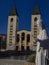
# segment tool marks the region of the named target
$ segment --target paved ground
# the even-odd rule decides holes
[[[0,65],[35,65],[33,63],[29,63],[24,60],[18,60],[6,59],[0,59]]]

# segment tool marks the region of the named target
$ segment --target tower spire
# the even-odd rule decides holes
[[[38,0],[36,0],[36,5],[33,12],[33,15],[35,15],[38,14],[36,15],[40,14],[40,12],[38,4]]]
[[[14,4],[12,11],[10,12],[10,16],[15,15],[19,16],[18,15],[16,7],[16,2],[17,1],[13,0]]]

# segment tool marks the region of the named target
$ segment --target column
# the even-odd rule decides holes
[[[19,46],[19,51],[21,51],[21,35],[20,33],[20,37]]]
[[[26,37],[27,34],[25,32],[25,51],[26,49],[26,45],[27,35]]]

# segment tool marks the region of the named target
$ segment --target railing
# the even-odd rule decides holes
[[[27,62],[22,60],[18,60],[6,59],[0,59],[0,65],[36,65],[33,63]]]

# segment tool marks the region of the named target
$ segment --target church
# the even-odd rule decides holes
[[[39,25],[38,21],[39,21],[43,20],[41,19],[41,15],[40,10],[38,4],[36,4],[36,5],[33,12],[31,16],[31,31],[23,30],[18,31],[18,18],[19,18],[17,10],[15,6],[13,8],[8,17],[8,23],[7,36],[7,45],[6,50],[14,50],[18,51],[31,50],[35,51],[36,49],[37,43],[36,45],[37,37],[38,33],[39,35],[39,31],[40,25],[43,26],[42,22],[41,21]]]

